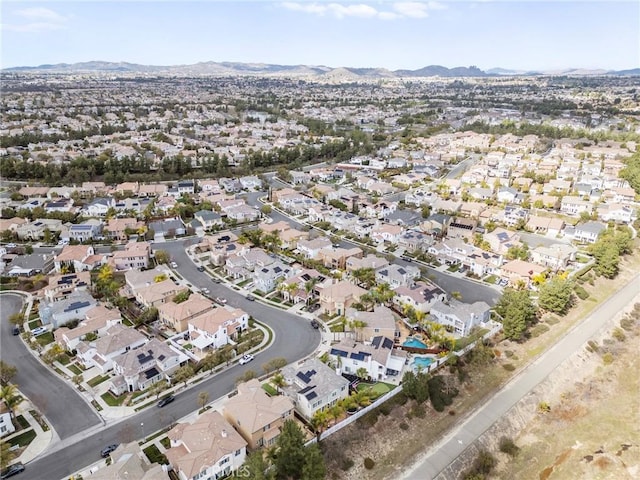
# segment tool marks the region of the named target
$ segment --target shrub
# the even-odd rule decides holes
[[[497,464],[495,457],[485,450],[481,450],[478,454],[469,470],[464,473],[463,477],[465,480],[478,479],[484,479],[493,469]]]
[[[591,351],[595,352],[599,351],[599,347],[597,343],[595,341],[591,340],[590,339],[587,343],[591,350]]]
[[[588,292],[581,286],[579,285],[574,285],[574,290],[576,294],[581,300],[585,300],[590,296]]]
[[[507,363],[502,365],[505,370],[510,371],[514,371],[516,367],[512,364],[511,363]]]
[[[513,357],[514,356],[514,352],[510,350],[507,350],[504,352],[506,357],[509,358]]]
[[[385,416],[389,415],[392,409],[392,406],[387,403],[389,402],[384,402],[386,403],[381,404],[378,408],[379,413]]]
[[[602,359],[605,365],[608,365],[612,363],[614,359],[613,354],[609,352],[606,352],[602,357]]]
[[[635,322],[634,321],[631,317],[626,317],[621,320],[620,324],[621,328],[627,331],[628,331],[632,330]]]
[[[554,325],[560,322],[560,319],[554,316],[549,316],[545,319],[545,323],[546,323],[549,325]]]
[[[547,402],[543,401],[538,404],[538,410],[542,413],[546,413],[550,412],[551,408],[549,404]]]
[[[414,416],[418,418],[424,418],[426,414],[426,412],[425,407],[421,404],[416,404],[412,406],[411,411],[412,416]]]
[[[500,438],[499,447],[500,451],[507,454],[511,456],[516,456],[520,448],[515,444],[511,438],[504,436]]]
[[[436,411],[440,412],[444,411],[445,407],[450,405],[453,403],[453,399],[458,393],[457,389],[449,387],[442,376],[435,376],[428,381],[429,395],[433,407]]]
[[[613,330],[612,334],[613,338],[614,338],[620,342],[624,342],[626,340],[626,336],[623,331],[620,327],[617,327]]]
[[[542,334],[548,331],[549,331],[549,327],[545,324],[544,323],[540,323],[531,328],[530,332],[530,336],[533,338],[537,337]]]
[[[353,467],[354,463],[355,462],[351,459],[346,457],[344,457],[342,461],[340,463],[340,468],[344,471],[346,471]]]
[[[448,412],[450,416],[454,416],[456,414],[455,410],[451,409],[452,410],[448,410],[450,411]]]
[[[405,422],[401,422],[399,425],[399,427],[400,429],[405,431],[409,429],[409,425]]]
[[[375,461],[369,457],[366,457],[364,460],[364,467],[368,470],[369,470],[373,469],[375,465]]]

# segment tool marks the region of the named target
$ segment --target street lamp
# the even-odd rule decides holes
[[[144,432],[144,423],[142,422],[140,423],[142,435],[142,439],[144,442],[145,437]]]

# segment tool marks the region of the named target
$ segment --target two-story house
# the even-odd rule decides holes
[[[403,265],[391,264],[376,271],[376,281],[379,283],[388,283],[392,290],[400,286],[408,286],[413,284],[420,276],[420,269],[412,265]]]
[[[424,282],[420,281],[410,285],[402,285],[395,289],[396,294],[392,302],[402,310],[406,307],[409,307],[416,311],[427,313],[435,302],[440,301],[445,301],[448,295],[439,287],[433,283],[428,281]]]
[[[256,378],[246,382],[240,383],[237,388],[237,394],[229,398],[224,405],[223,414],[226,419],[246,441],[250,450],[273,446],[279,436],[285,420],[293,418],[294,410],[293,402],[285,395],[269,396]]]
[[[108,328],[104,335],[93,341],[80,341],[76,346],[78,360],[86,368],[97,367],[103,374],[113,369],[113,359],[129,351],[134,350],[146,344],[148,340],[146,336],[134,329],[126,327],[121,324],[115,324]]]
[[[482,325],[490,320],[490,307],[484,302],[479,301],[472,304],[463,303],[455,300],[452,300],[448,303],[438,301],[431,307],[430,314],[432,319],[442,325],[451,327],[457,335],[465,337],[469,335],[473,327]]]
[[[130,242],[125,245],[124,250],[118,250],[114,252],[111,261],[116,270],[119,271],[134,269],[146,269],[149,265],[151,249],[149,242]]]
[[[39,314],[43,325],[52,325],[54,329],[64,325],[73,320],[81,320],[90,309],[96,306],[97,302],[88,292],[80,290],[71,293],[65,299],[51,303],[51,302],[42,301],[39,305]]]
[[[341,373],[352,375],[360,375],[362,369],[366,370],[368,379],[380,381],[384,380],[389,376],[397,376],[402,370],[406,360],[406,352],[394,349],[394,342],[391,338],[384,336],[374,336],[370,343],[360,343],[347,338],[342,339],[339,343],[332,346],[329,352],[329,356]]]
[[[370,341],[373,337],[382,336],[393,338],[398,337],[400,333],[396,326],[395,319],[393,313],[388,307],[381,305],[376,305],[373,312],[359,311],[353,308],[348,308],[345,313],[348,325],[353,325],[356,340],[363,341]]]
[[[188,337],[194,348],[202,352],[208,349],[212,349],[219,348],[238,338],[239,334],[248,328],[249,316],[246,312],[240,309],[226,306],[224,307],[218,307],[205,313],[199,315],[188,320],[187,325]]]
[[[316,412],[333,406],[340,400],[347,397],[349,393],[349,381],[336,373],[333,369],[321,362],[318,358],[313,357],[296,364],[286,366],[281,372],[287,384],[281,389],[293,401],[296,411],[307,419],[311,419]]]
[[[216,307],[212,301],[200,294],[194,293],[186,300],[180,303],[176,303],[173,301],[169,301],[158,306],[158,320],[176,332],[185,332],[188,328],[189,321],[200,315],[210,312]]]

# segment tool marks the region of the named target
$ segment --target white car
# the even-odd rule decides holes
[[[178,266],[176,262],[171,262],[170,265],[173,268],[177,268]]]
[[[248,363],[254,360],[254,356],[250,354],[244,354],[239,361],[240,365],[243,365]]]
[[[210,293],[208,289],[206,288],[202,288],[201,291],[203,294],[208,295]]]
[[[48,330],[46,327],[42,326],[38,327],[34,328],[36,329],[31,330],[32,335],[34,336],[38,336],[48,331]]]

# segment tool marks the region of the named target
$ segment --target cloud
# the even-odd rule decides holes
[[[281,4],[282,7],[289,10],[322,16],[332,16],[339,19],[347,17],[370,18],[375,18],[385,20],[394,20],[402,18],[423,18],[427,17],[430,10],[441,10],[446,8],[445,5],[435,1],[425,2],[414,1],[416,2],[394,2],[389,4],[392,10],[380,10],[368,4],[355,4],[351,3],[347,4],[337,3],[285,2]]]
[[[62,15],[50,9],[42,7],[30,7],[13,12],[14,16],[24,19],[27,23],[20,23],[2,24],[2,30],[24,33],[37,33],[64,29],[69,18]]]

